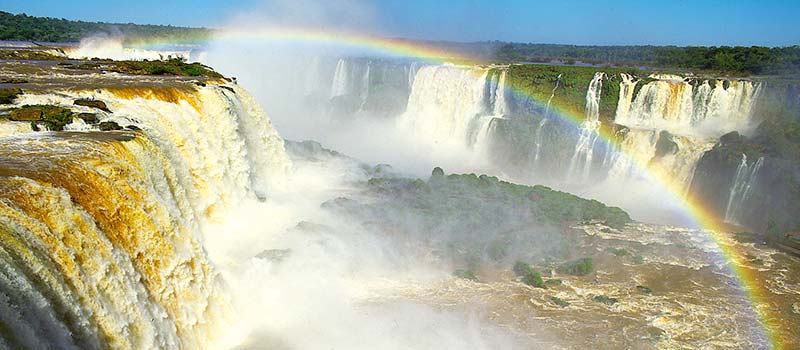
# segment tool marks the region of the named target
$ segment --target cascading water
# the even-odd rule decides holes
[[[728,86],[717,80],[705,81],[688,81],[682,77],[673,75],[651,75],[650,79],[657,79],[647,83],[634,96],[635,86],[641,82],[634,77],[621,73],[620,92],[615,119],[615,123],[628,128],[619,146],[620,152],[608,160],[609,176],[613,178],[622,178],[634,176],[635,164],[645,165],[653,171],[673,180],[688,191],[697,163],[704,153],[711,149],[718,136],[730,131],[748,132],[753,125],[749,116],[760,85],[747,81],[730,81]],[[672,153],[658,156],[657,145],[662,130],[668,131],[676,149]]]
[[[349,89],[348,82],[349,84],[349,78],[348,61],[345,59],[339,59],[336,66],[333,78],[331,89],[330,97],[332,98],[345,95],[348,93]]]
[[[754,164],[748,164],[747,155],[742,153],[742,159],[738,167],[731,187],[725,214],[725,222],[734,224],[738,223],[737,218],[743,205],[751,195],[755,182],[757,178],[758,172],[763,165],[764,158],[760,156]]]
[[[491,70],[484,68],[466,68],[447,65],[440,66],[425,66],[420,68],[414,80],[406,111],[398,120],[400,126],[426,138],[430,141],[453,146],[486,149],[493,118],[501,118],[506,113],[505,92],[505,71],[499,73],[497,84],[492,84]]]
[[[730,81],[726,83],[719,80],[687,81],[680,77],[658,75],[650,78],[662,78],[645,84],[634,98],[633,92],[636,82],[631,81],[629,76],[625,75],[621,84],[620,98],[615,123],[633,128],[667,130],[674,134],[717,137],[731,131],[747,132],[754,126],[750,119],[750,114],[754,100],[760,88],[760,84],[747,81]]]
[[[600,126],[599,115],[599,110],[602,87],[602,81],[606,74],[602,72],[596,72],[587,89],[586,98],[586,119],[582,124],[580,134],[568,169],[567,178],[574,181],[577,176],[579,182],[586,181],[589,177],[593,160],[594,148],[597,139]],[[580,174],[575,173],[580,167]]]
[[[17,103],[60,105],[99,114],[101,119],[139,127],[142,131],[33,133],[0,137],[0,291],[0,323],[11,327],[0,332],[0,347],[14,348],[59,349],[142,349],[207,348],[218,334],[218,326],[230,316],[223,287],[201,244],[206,226],[217,220],[238,201],[267,195],[274,181],[285,176],[290,167],[282,141],[250,96],[237,86],[222,88],[213,83],[201,88],[185,83],[173,88],[166,84],[158,87],[122,87],[23,95]],[[92,98],[106,102],[112,114],[71,105],[77,98]]]
[[[552,90],[551,95],[548,99],[546,106],[545,111],[538,125],[535,135],[534,168],[537,168],[541,152],[541,148],[543,139],[543,130],[545,126],[549,119],[549,113],[552,100],[555,96],[555,93],[559,86],[562,75],[560,73],[557,77],[554,88]]]

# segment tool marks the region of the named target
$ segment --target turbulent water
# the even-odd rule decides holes
[[[154,87],[124,86],[86,90],[59,90],[23,95],[19,104],[50,104],[70,106],[77,97],[104,100],[113,114],[85,108],[87,112],[99,113],[102,120],[137,126],[142,131],[34,133],[7,134],[0,139],[0,278],[0,324],[0,348],[63,349],[88,349],[203,348],[214,340],[218,327],[228,316],[228,302],[221,282],[203,247],[205,227],[242,199],[267,196],[272,182],[286,175],[290,165],[281,140],[250,96],[237,86],[223,88],[214,84],[199,88],[185,83],[181,89],[166,85]],[[91,77],[80,77],[73,84],[85,84]],[[87,125],[78,122],[70,128],[88,129]]]

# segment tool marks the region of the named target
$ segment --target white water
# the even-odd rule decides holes
[[[9,235],[1,239],[0,247],[16,240],[15,252],[37,257],[21,261],[0,251],[0,269],[15,272],[14,281],[4,280],[2,291],[19,291],[12,299],[0,298],[3,324],[15,325],[16,343],[36,348],[102,348],[139,349],[216,348],[213,343],[230,312],[223,286],[203,247],[208,225],[218,221],[242,201],[269,196],[273,187],[285,178],[291,165],[284,151],[283,142],[247,92],[233,85],[235,93],[211,84],[194,92],[164,89],[180,98],[175,102],[156,99],[151,91],[98,89],[84,92],[60,91],[43,95],[25,94],[16,103],[62,105],[99,114],[101,120],[137,126],[143,131],[131,141],[95,141],[90,135],[61,140],[51,132],[2,137],[5,161],[31,153],[38,161],[14,168],[33,167],[33,178],[2,177],[4,202],[0,205],[0,224]],[[76,98],[92,98],[106,102],[113,114],[71,105]],[[24,299],[38,306],[37,311],[13,311],[13,305]],[[36,195],[26,207],[13,196],[17,190]],[[20,281],[45,278],[47,285],[30,284],[20,289]],[[81,183],[81,191],[61,187],[59,183]],[[36,179],[50,173],[50,180]]]
[[[534,164],[534,169],[538,168],[538,164],[541,152],[541,148],[543,139],[543,135],[542,133],[545,126],[549,119],[549,113],[551,102],[555,95],[555,93],[559,86],[562,74],[558,74],[555,85],[551,92],[551,96],[549,97],[547,102],[544,114],[538,125],[535,135],[535,141]]]
[[[742,154],[742,160],[739,165],[731,187],[725,214],[725,222],[730,223],[737,224],[738,216],[743,205],[752,194],[752,189],[757,178],[758,172],[763,165],[764,157],[759,157],[755,163],[749,165],[746,154]]]
[[[587,89],[586,98],[586,118],[582,124],[580,134],[573,153],[567,175],[568,180],[580,182],[585,182],[589,177],[593,160],[594,149],[598,136],[598,132],[600,127],[599,114],[599,109],[602,87],[602,82],[606,73],[596,72]],[[580,174],[575,172],[580,170]]]
[[[487,92],[486,86],[489,70],[484,68],[466,68],[447,65],[426,66],[419,69],[413,84],[406,111],[398,120],[399,127],[411,131],[424,140],[446,146],[466,148],[474,146],[474,142],[488,138],[475,136],[486,132],[491,123],[485,117],[489,116],[500,118],[506,111],[504,94],[505,74],[501,74],[499,82]]]
[[[755,126],[750,117],[754,99],[757,95],[760,85],[749,81],[730,81],[730,85],[726,90],[721,80],[706,80],[694,86],[688,82],[672,76],[653,76],[665,79],[649,82],[643,86],[634,99],[633,90],[636,84],[629,76],[623,75],[623,81],[620,85],[621,91],[615,123],[635,128],[666,130],[678,135],[692,135],[704,137],[717,137],[725,133],[735,130],[746,134]]]

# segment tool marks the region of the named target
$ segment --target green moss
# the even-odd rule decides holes
[[[633,263],[636,264],[644,264],[645,260],[643,256],[641,255],[637,255],[633,257]]]
[[[140,61],[111,61],[108,70],[116,72],[130,74],[153,75],[199,76],[215,78],[222,78],[222,75],[214,71],[210,68],[197,62],[191,63],[187,63],[183,58],[171,58],[164,60],[160,60],[150,61],[146,60]]]

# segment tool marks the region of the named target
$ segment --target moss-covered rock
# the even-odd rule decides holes
[[[537,272],[533,272],[523,276],[521,281],[527,285],[537,288],[548,289],[541,275],[541,273]]]
[[[47,105],[26,105],[12,110],[9,116],[9,120],[16,121],[26,121],[31,122],[34,130],[38,129],[38,125],[44,125],[48,130],[55,131],[63,130],[64,126],[73,121],[73,113],[68,109],[62,107]]]
[[[94,113],[87,113],[83,112],[85,113],[78,113],[76,116],[88,124],[95,124],[98,122],[97,115]]]

